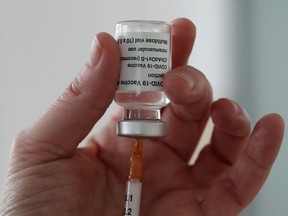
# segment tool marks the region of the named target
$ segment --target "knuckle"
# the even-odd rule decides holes
[[[82,80],[83,79],[81,73],[75,78],[74,79],[66,89],[63,94],[62,97],[73,97],[81,95],[83,91]]]
[[[85,82],[83,73],[85,72],[83,71],[81,71],[79,75],[73,79],[73,80],[70,84],[61,95],[58,99],[56,105],[62,107],[66,107],[66,105],[70,106],[73,102],[74,101],[81,100],[82,97],[86,95],[85,92],[86,90],[87,92],[87,84],[85,87],[84,82]]]
[[[29,130],[28,128],[21,131],[15,136],[13,141],[12,144],[11,151],[12,155],[18,157],[30,152],[31,151],[31,147],[28,146],[31,146],[31,140],[33,139],[29,132]]]
[[[29,137],[27,129],[23,129],[25,130],[20,131],[15,137],[13,141],[13,146],[18,146],[16,147],[20,146],[19,147],[23,146],[24,143],[27,143],[28,137]]]
[[[68,87],[67,90],[69,94],[73,96],[77,96],[81,94],[82,91],[80,83],[81,83],[80,78],[81,77],[77,76]]]
[[[67,97],[67,99],[77,97],[81,95],[85,95],[85,91],[86,93],[89,89],[91,85],[91,80],[89,80],[89,76],[86,74],[90,74],[87,72],[93,71],[94,69],[93,67],[88,64],[90,63],[86,63],[83,68],[80,72],[73,80],[70,84],[65,90],[60,99],[65,100]]]

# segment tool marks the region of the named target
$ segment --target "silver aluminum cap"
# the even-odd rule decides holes
[[[128,120],[122,120],[117,122],[116,132],[118,136],[135,137],[164,137],[166,133],[166,123],[160,120],[150,119],[130,119]]]

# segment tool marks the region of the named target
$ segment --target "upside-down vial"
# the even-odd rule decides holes
[[[164,74],[171,69],[171,29],[168,23],[160,21],[122,21],[117,24],[115,37],[119,45],[121,52],[121,71],[117,89],[114,101],[124,108],[123,119],[117,123],[117,134],[121,136],[142,137],[160,137],[165,136],[165,124],[161,119],[161,114],[160,109],[168,104],[169,101],[164,92],[162,86]]]

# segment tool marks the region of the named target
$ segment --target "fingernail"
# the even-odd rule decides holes
[[[93,41],[91,45],[90,52],[89,62],[90,66],[95,67],[98,63],[101,57],[102,53],[102,47],[99,41],[98,36],[99,35],[96,35],[93,40]]]
[[[250,118],[248,114],[245,109],[240,106],[239,104],[234,101],[231,101],[233,106],[233,110],[235,114],[239,116],[243,116],[245,118],[250,119]]]

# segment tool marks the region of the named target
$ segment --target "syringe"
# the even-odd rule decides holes
[[[125,206],[124,211],[124,215],[139,216],[140,210],[141,197],[142,185],[141,181],[142,179],[142,168],[143,150],[143,146],[142,141],[140,138],[136,138],[136,142],[134,143],[133,143],[130,161],[130,171],[129,176],[126,187]]]

